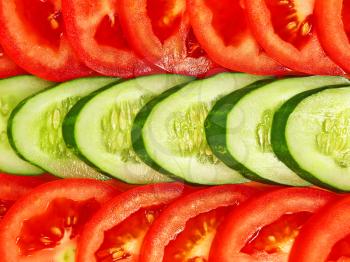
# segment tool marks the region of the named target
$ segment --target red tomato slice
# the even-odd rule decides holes
[[[0,47],[0,78],[5,78],[22,74],[24,74],[24,70],[17,66],[4,52],[1,46]]]
[[[296,240],[291,252],[290,261],[293,262],[331,262],[336,261],[341,262],[350,261],[350,197],[348,196],[339,200],[333,204],[326,207],[320,212],[316,214],[306,223],[304,228],[300,231],[300,235]]]
[[[236,71],[265,75],[283,75],[292,72],[271,58],[263,51],[254,38],[248,26],[244,9],[241,1],[223,0],[219,1],[215,0],[188,0],[191,19],[191,24],[195,34],[199,42],[202,47],[214,61],[220,65],[230,69]]]
[[[163,211],[163,212],[153,224],[150,229],[144,240],[141,253],[140,261],[145,262],[157,262],[162,261],[166,262],[189,261],[204,261],[208,258],[210,247],[218,226],[224,218],[228,211],[253,195],[257,191],[249,187],[238,185],[228,185],[226,186],[219,186],[201,190],[190,194],[176,201]]]
[[[315,6],[315,12],[317,31],[320,41],[327,54],[346,71],[350,73],[350,66],[349,62],[350,56],[350,4],[350,0],[317,0]]]
[[[139,1],[127,0],[118,1],[121,22],[125,30],[126,36],[136,52],[140,54],[153,63],[169,72],[198,76],[196,75],[203,75],[211,69],[214,65],[205,52],[200,46],[194,35],[190,25],[189,12],[186,6],[186,0],[141,0]]]
[[[150,226],[156,218],[166,206],[184,193],[185,188],[183,184],[177,183],[166,183],[164,184],[158,184],[139,187],[128,191],[116,197],[103,207],[100,211],[95,214],[85,228],[78,245],[77,260],[82,262],[97,261],[103,262],[108,261],[138,261],[139,254],[143,239]]]
[[[315,0],[305,0],[301,1],[297,0],[244,0],[248,16],[248,21],[254,35],[258,42],[268,54],[277,61],[286,66],[297,71],[310,74],[331,75],[340,75],[345,72],[340,68],[327,57],[319,43],[317,34],[314,28],[314,22],[313,13]]]
[[[0,226],[0,247],[1,261],[8,262],[19,261],[64,261],[72,261],[75,256],[76,238],[81,232],[84,225],[88,220],[101,206],[101,204],[115,196],[118,191],[106,183],[93,180],[83,179],[66,179],[50,182],[38,187],[16,202],[5,216]]]
[[[211,251],[209,261],[218,261],[222,262],[235,261],[263,261],[286,262],[294,241],[300,229],[311,216],[315,212],[328,203],[336,198],[336,195],[322,190],[307,188],[287,188],[273,191],[247,202],[243,205],[233,211],[228,217],[216,236]]]
[[[53,178],[48,176],[38,176],[34,177],[26,176],[19,176],[4,174],[0,173],[0,219],[2,219],[7,212],[14,203],[21,197],[26,195],[29,191],[38,186],[46,182],[54,180]]]
[[[10,1],[6,0],[0,0],[0,41],[7,54],[21,67],[33,74],[52,81],[63,81],[92,74],[92,70],[88,69],[77,59],[70,46],[66,37],[64,24],[61,13],[61,0],[14,0]]]
[[[139,58],[130,47],[125,37],[119,21],[119,14],[116,1],[112,0],[94,1],[96,0],[63,0],[62,5],[63,15],[66,22],[67,35],[75,50],[80,59],[87,65],[94,70],[105,75],[116,76],[125,78],[130,77],[149,74],[162,71],[152,66],[152,67],[144,61]]]

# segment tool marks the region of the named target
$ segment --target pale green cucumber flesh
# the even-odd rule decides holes
[[[238,164],[238,167],[244,167],[240,170],[249,178],[263,182],[269,181],[272,183],[297,186],[305,186],[310,184],[302,179],[278,159],[273,152],[271,145],[271,128],[273,116],[277,109],[287,100],[299,93],[328,85],[349,83],[349,81],[341,77],[334,77],[312,76],[313,77],[290,78],[279,80],[255,89],[250,92],[240,94],[239,90],[234,98],[237,102],[227,114],[226,133],[226,146],[229,153]]]
[[[37,175],[43,173],[44,171],[38,167],[31,164],[21,158],[11,146],[9,140],[7,133],[8,124],[8,120],[12,111],[21,101],[34,94],[54,85],[54,83],[40,79],[34,76],[25,75],[23,76],[18,76],[0,80],[0,157],[0,170],[5,173],[19,175]]]
[[[229,113],[240,99],[245,95],[254,90],[269,83],[274,80],[262,80],[254,83],[246,87],[233,92],[217,101],[213,108],[210,112],[205,122],[205,126],[206,138],[211,149],[216,156],[229,167],[240,172],[243,175],[249,179],[260,182],[267,183],[271,183],[271,181],[262,178],[256,175],[249,170],[243,165],[234,158],[233,158],[228,149],[227,144],[227,133],[229,128],[227,125],[227,118]]]
[[[191,81],[194,78],[177,75],[164,74],[141,77],[113,85],[105,90],[99,91],[79,101],[72,109],[66,117],[63,128],[63,132],[66,143],[75,149],[87,162],[111,176],[133,184],[144,184],[170,181],[170,178],[154,170],[142,162],[133,150],[131,140],[131,127],[136,115],[143,106],[150,100],[171,87]],[[88,134],[85,130],[89,130]]]
[[[283,105],[276,113],[273,120],[271,138],[272,146],[275,153],[279,159],[300,176],[306,180],[316,185],[338,191],[350,191],[350,169],[348,165],[347,152],[349,146],[348,142],[350,126],[349,118],[347,113],[350,108],[350,87],[332,86],[304,92],[292,98]]]
[[[117,79],[108,77],[92,77],[73,80],[59,85],[44,92],[38,94],[22,102],[12,113],[9,120],[8,134],[12,145],[23,158],[52,174],[60,177],[69,178],[73,177],[106,179],[106,176],[98,172],[79,159],[72,150],[68,148],[64,142],[62,131],[62,124],[65,116],[76,102],[85,96],[107,85],[117,81]]]
[[[152,101],[142,110],[135,120],[132,133],[133,145],[136,152],[143,160],[154,168],[158,167],[161,172],[168,173],[192,183],[201,184],[210,184],[239,183],[247,181],[241,174],[233,170],[217,159],[208,146],[205,135],[204,124],[206,118],[213,105],[217,100],[231,92],[264,78],[245,74],[235,73],[223,73],[207,79],[194,81],[185,86],[166,93]]]

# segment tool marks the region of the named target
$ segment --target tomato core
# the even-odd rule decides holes
[[[235,46],[239,45],[243,39],[246,32],[248,28],[247,23],[245,16],[244,10],[241,5],[241,1],[237,0],[234,1],[230,0],[223,0],[219,1],[215,0],[208,0],[204,3],[211,9],[213,14],[212,22],[211,22],[218,35],[222,38],[226,46],[232,45]]]
[[[96,31],[95,38],[95,39],[98,43],[102,45],[114,47],[120,49],[129,49],[129,47],[120,24],[119,19],[117,15],[113,14],[114,15],[107,15],[103,18],[98,27]]]
[[[133,256],[138,255],[144,238],[149,228],[153,222],[159,215],[165,206],[158,206],[139,210],[130,216],[121,223],[109,230],[105,232],[104,236],[104,240],[102,244],[96,253],[95,252],[96,261],[103,262],[111,262],[129,258]]]
[[[343,1],[342,16],[343,22],[345,31],[347,35],[349,40],[350,40],[350,0],[345,0]]]
[[[282,252],[283,253],[289,253],[296,237],[297,237],[301,228],[311,216],[312,214],[308,212],[299,212],[301,213],[290,214],[286,214],[271,224],[264,227],[260,230],[255,233],[247,243],[245,247],[241,250],[243,253],[252,254],[263,252],[270,254]]]
[[[310,38],[312,34],[313,28],[313,17],[312,15],[313,11],[314,1],[296,0],[266,0],[266,3],[271,13],[271,17],[273,26],[275,31],[283,40],[293,44],[296,48],[300,49],[307,43]]]
[[[220,207],[220,208],[212,210],[206,213],[203,213],[187,221],[185,228],[177,237],[166,246],[164,255],[163,262],[174,262],[178,261],[203,262],[208,260],[209,252],[213,239],[214,239],[217,228],[231,209],[231,207]]]
[[[2,219],[10,208],[15,202],[16,201],[8,200],[0,200],[0,219]]]
[[[17,245],[19,246],[22,255],[27,256],[32,254],[37,251],[44,249],[51,249],[62,244],[63,240],[73,240],[81,231],[84,225],[96,211],[100,208],[100,204],[94,199],[90,199],[85,201],[79,202],[63,198],[59,198],[52,201],[48,206],[44,213],[33,217],[25,221],[24,222],[20,234],[17,239]]]
[[[328,261],[339,261],[343,258],[350,258],[350,235],[337,242],[332,249],[332,250],[327,260]]]
[[[63,34],[64,28],[63,20],[60,8],[51,1],[49,0],[15,0],[17,10],[24,24],[26,24],[30,31],[34,31],[40,37],[40,41],[52,47],[57,48],[59,47],[62,34]]]

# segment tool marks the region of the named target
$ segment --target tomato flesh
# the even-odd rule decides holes
[[[2,219],[10,208],[15,202],[16,201],[10,200],[5,200],[1,199],[0,202],[0,219]]]
[[[78,202],[64,198],[56,198],[48,206],[47,210],[42,214],[33,217],[28,220],[24,221],[20,234],[17,240],[17,244],[21,250],[21,255],[26,256],[31,255],[37,251],[45,249],[51,249],[63,244],[62,242],[67,239],[72,240],[81,232],[82,228],[92,215],[94,213],[100,208],[100,204],[94,199]]]
[[[349,40],[350,40],[350,0],[343,0],[342,17],[343,22],[345,31]]]
[[[40,36],[40,41],[52,47],[59,48],[60,42],[64,29],[63,21],[61,12],[56,4],[51,1],[33,0],[30,1],[26,0],[16,0],[16,4],[18,12],[21,17],[26,25]]]
[[[284,40],[292,44],[300,50],[309,40],[313,30],[313,25],[312,10],[313,4],[310,3],[310,7],[304,8],[304,7],[309,4],[305,2],[313,2],[311,1],[305,1],[303,8],[299,12],[298,4],[303,4],[300,0],[266,0],[266,4],[271,12],[271,17],[275,32]]]
[[[135,251],[139,251],[141,247],[144,238],[149,228],[153,222],[159,215],[165,206],[158,206],[156,207],[144,208],[131,215],[131,216],[113,228],[105,232],[104,239],[102,244],[99,249],[95,252],[96,261],[103,262],[111,262],[119,260],[124,259],[130,258],[139,254],[134,254]]]
[[[182,17],[186,7],[183,1],[179,1],[173,0],[174,1],[162,0],[147,0],[147,14],[151,20],[152,28],[155,34],[164,45],[164,41],[177,32],[179,29]]]
[[[350,258],[350,235],[337,242],[332,249],[332,250],[329,256],[328,257],[327,261],[337,261],[341,259],[342,258]]]
[[[264,227],[253,235],[251,239],[241,251],[248,254],[253,254],[261,252],[265,252],[269,254],[277,253],[281,252],[285,253],[289,253],[296,237],[298,236],[299,232],[302,227],[311,216],[312,214],[308,212],[299,212],[301,213],[289,214],[285,214],[279,219],[273,223]]]
[[[114,47],[119,49],[123,49],[128,50],[129,48],[128,44],[124,36],[119,20],[118,16],[115,14],[111,14],[113,15],[107,15],[103,18],[98,27],[95,35],[95,39],[99,44]]]
[[[174,35],[179,31],[183,15],[186,11],[186,6],[184,1],[172,0],[174,1],[160,0],[147,0],[147,14],[151,21],[153,31],[162,44],[169,38]],[[192,28],[190,28],[185,42],[187,50],[187,57],[198,58],[206,55],[205,51],[201,47],[196,38],[193,32]]]
[[[213,14],[221,14],[219,15],[214,15],[212,21],[212,25],[220,36],[221,36],[226,46],[232,45],[236,46],[240,44],[247,30],[248,29],[244,11],[241,5],[240,1],[222,0],[223,1],[209,0],[205,3],[213,12]]]
[[[207,261],[209,254],[210,247],[215,235],[217,227],[221,224],[227,214],[232,209],[229,207],[222,207],[209,211],[210,212],[203,213],[187,221],[185,228],[179,235],[166,246],[164,256],[163,262],[186,261],[194,262]]]

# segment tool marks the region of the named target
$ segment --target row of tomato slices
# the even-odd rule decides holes
[[[344,0],[211,0],[31,0],[0,0],[0,44],[5,51],[0,51],[0,77],[6,77],[24,72],[11,61],[30,73],[52,81],[63,81],[74,78],[97,74],[116,76],[125,78],[166,71],[197,76],[204,76],[225,68],[235,71],[266,75],[312,74],[329,75],[340,75],[350,72],[350,0]]]
[[[0,246],[1,262],[24,261],[72,261],[85,262],[94,261],[105,262],[122,261],[165,262],[188,261],[192,262],[215,261],[221,262],[238,261],[292,261],[301,262],[350,261],[350,196],[337,194],[315,188],[288,188],[273,186],[264,186],[256,184],[203,187],[198,188],[179,183],[169,183],[140,186],[131,186],[115,181],[102,181],[83,179],[57,179],[47,175],[36,177],[23,177],[0,174],[0,210],[1,214],[0,229]]]

